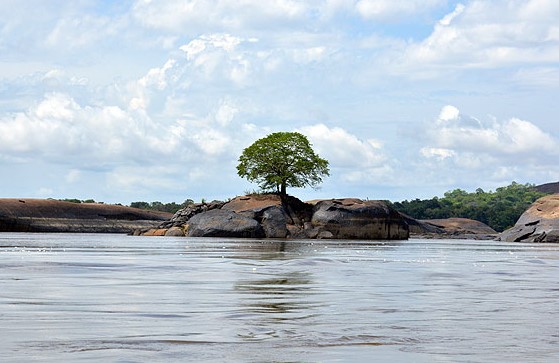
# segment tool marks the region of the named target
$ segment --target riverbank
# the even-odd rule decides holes
[[[86,233],[130,233],[137,229],[152,228],[171,218],[172,214],[138,209],[124,206],[95,203],[75,203],[46,199],[0,199],[0,231],[5,232],[63,232]]]

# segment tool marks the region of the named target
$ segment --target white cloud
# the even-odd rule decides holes
[[[458,16],[464,11],[465,7],[463,4],[457,4],[453,12],[450,13],[444,16],[439,22],[440,25],[445,26],[449,26],[454,19]]]
[[[382,146],[380,142],[372,139],[366,140],[362,140],[339,127],[330,128],[323,124],[303,127],[299,130],[307,136],[313,145],[320,154],[329,161],[332,167],[341,168],[371,168],[380,166],[387,160],[382,150]]]
[[[442,0],[359,0],[356,4],[356,8],[359,14],[365,18],[372,19],[378,19],[398,17],[406,16],[412,14],[416,14],[419,12],[424,12],[434,7],[443,5],[446,2]]]
[[[238,114],[240,110],[234,105],[232,101],[228,100],[222,100],[216,112],[215,117],[216,122],[221,126],[224,127],[230,124],[233,120],[236,114]]]
[[[162,153],[155,148],[153,140],[158,140],[157,129],[150,126],[140,114],[130,114],[125,110],[115,106],[80,106],[70,95],[59,93],[48,93],[37,105],[23,112],[0,118],[0,152],[10,154],[24,152],[35,156],[40,155],[61,162],[74,158],[83,158],[84,163],[109,163],[123,161],[145,152],[146,147],[152,152]]]
[[[430,36],[420,43],[411,44],[405,54],[405,63],[412,68],[441,65],[454,69],[466,67],[475,68],[492,68],[504,65],[521,64],[537,62],[546,63],[559,61],[559,27],[556,18],[547,14],[559,14],[559,3],[546,0],[533,0],[518,4],[505,0],[489,1],[473,0],[466,5],[458,4],[455,10],[441,19]]]
[[[455,120],[459,117],[459,109],[451,105],[447,105],[442,108],[438,120],[442,121],[442,122],[446,121]]]
[[[137,0],[133,7],[133,16],[142,24],[152,28],[191,33],[212,32],[230,30],[239,30],[254,27],[269,26],[285,26],[280,23],[290,23],[294,21],[301,21],[308,12],[309,6],[303,2],[291,0],[270,0],[265,2],[257,0],[169,0],[157,1]]]
[[[81,48],[88,47],[98,42],[104,38],[113,37],[119,32],[123,30],[124,25],[120,19],[115,20],[107,17],[99,17],[88,15],[77,17],[63,17],[58,21],[51,32],[47,36],[45,40],[46,46],[53,47],[69,50],[76,50]]]
[[[223,189],[225,174],[232,174],[231,188],[237,183],[234,165],[241,149],[272,131],[302,130],[334,168],[330,190],[356,191],[394,184],[412,193],[418,184],[437,185],[450,181],[530,175],[543,179],[559,176],[552,162],[556,157],[558,127],[552,111],[557,92],[559,41],[559,3],[551,0],[497,0],[493,1],[395,0],[235,0],[137,0],[124,3],[56,2],[57,6],[43,1],[0,2],[0,163],[20,166],[25,180],[41,179],[29,175],[56,168],[56,175],[29,190],[50,187],[57,193],[107,181],[106,189],[151,190],[154,194],[179,190]],[[453,106],[443,107],[438,115],[431,116],[443,104],[460,104],[482,118],[469,117]],[[414,138],[406,141],[395,131],[403,129]],[[432,122],[417,133],[421,122],[432,117]],[[501,119],[482,116],[486,114],[497,114]],[[475,169],[475,176],[465,174]]]
[[[452,150],[451,150],[443,148],[423,147],[425,148],[421,148],[420,152],[424,157],[429,158],[435,158],[439,160],[443,160],[455,156],[456,153]]]
[[[463,116],[456,107],[448,105],[443,108],[439,117],[426,131],[430,139],[430,145],[422,149],[422,155],[426,157],[442,159],[463,157],[464,153],[468,153],[472,155],[490,155],[494,157],[499,157],[501,162],[506,158],[510,163],[511,157],[516,161],[533,159],[539,159],[542,163],[559,155],[559,140],[547,133],[531,122],[515,118],[503,121],[491,120],[484,122],[468,116]]]

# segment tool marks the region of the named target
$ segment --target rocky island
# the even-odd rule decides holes
[[[145,231],[138,231],[137,234],[148,235],[173,235],[217,237],[291,238],[375,239],[400,240],[409,238],[409,225],[400,214],[382,201],[365,201],[353,198],[324,200],[305,203],[290,195],[285,202],[278,195],[266,194],[238,197],[227,202],[197,203],[179,211],[168,221],[161,224],[158,228]]]

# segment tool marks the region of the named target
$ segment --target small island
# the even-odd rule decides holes
[[[286,192],[288,187],[317,187],[329,173],[329,162],[316,154],[305,135],[295,132],[276,132],[258,140],[244,150],[237,166],[238,175],[258,184],[260,191],[223,201],[189,203],[174,213],[91,202],[30,199],[0,199],[0,232],[125,233],[144,236],[226,237],[237,238],[391,240],[406,240],[410,237],[497,240],[516,242],[559,242],[559,194],[545,195],[553,190],[554,183],[536,187],[514,183],[491,194],[479,189],[474,193],[457,190],[445,193],[445,199],[417,200],[393,203],[381,200],[364,200],[356,198],[327,199],[304,202]],[[149,206],[148,202],[136,204]]]

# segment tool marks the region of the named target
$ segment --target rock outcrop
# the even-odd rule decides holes
[[[303,238],[369,239],[407,239],[409,235],[408,224],[400,214],[381,201],[364,201],[357,199],[340,199],[320,201],[314,205],[305,203],[290,196],[284,202],[276,195],[256,195],[238,197],[226,203],[213,202],[209,205],[196,205],[177,212],[170,221],[162,223],[158,228],[163,229],[175,228],[173,235],[180,235],[181,229],[186,236],[229,237]],[[147,235],[166,234],[155,229],[147,232]]]
[[[498,232],[482,222],[466,218],[449,218],[445,219],[420,220],[419,222],[426,226],[430,227],[424,233],[434,233],[443,238],[456,238],[465,239],[488,240],[492,240],[498,238]],[[420,231],[419,234],[423,234]]]
[[[146,229],[156,227],[163,221],[168,219],[171,215],[167,213],[149,211],[117,205],[113,205],[94,203],[73,203],[54,200],[32,199],[0,199],[0,231],[5,232],[64,232],[87,233],[129,233],[138,229]]]
[[[554,194],[540,198],[529,207],[520,217],[515,226],[501,233],[499,239],[503,241],[516,242],[526,242],[559,243],[559,194]]]
[[[385,203],[381,201],[363,201],[359,199],[332,199],[318,202],[315,206],[311,222],[313,227],[318,229],[319,233],[329,232],[333,238],[340,239],[393,239],[400,240],[409,238],[409,227],[400,214]]]
[[[179,227],[183,225],[191,218],[196,215],[210,210],[219,209],[224,205],[224,202],[218,201],[213,201],[209,203],[194,203],[176,212],[169,221],[162,223],[158,228],[164,229],[168,229],[174,227]]]
[[[464,218],[451,218],[443,219],[421,220],[417,220],[409,216],[402,214],[409,226],[411,236],[417,238],[452,239],[494,240],[498,237],[498,233],[486,224],[475,220]]]
[[[540,192],[550,194],[559,193],[559,182],[550,182],[552,183],[548,183],[540,185],[535,186],[535,190],[539,191]]]
[[[256,220],[228,210],[214,209],[192,216],[185,226],[186,235],[192,237],[222,237],[259,238],[266,237],[263,228]]]

